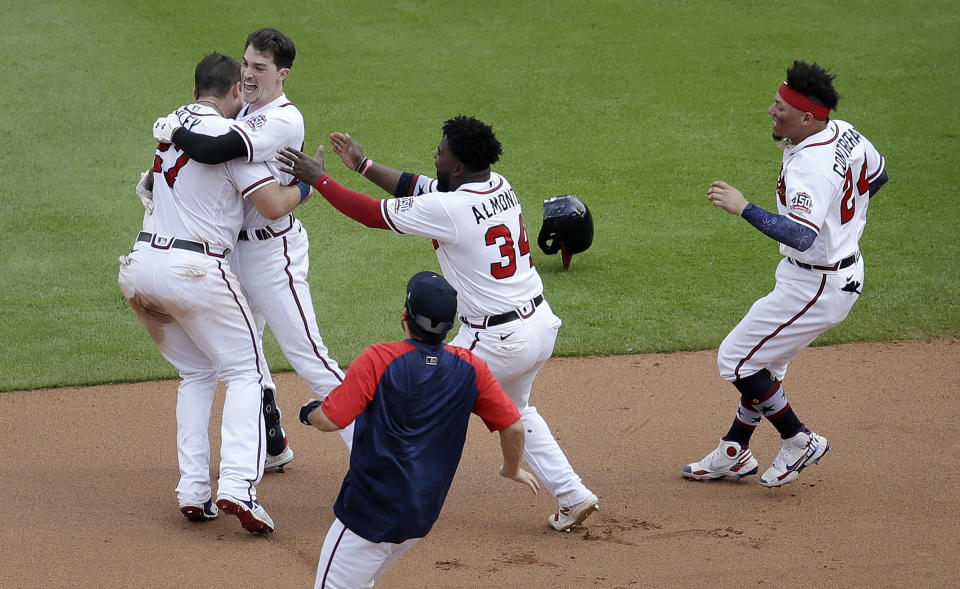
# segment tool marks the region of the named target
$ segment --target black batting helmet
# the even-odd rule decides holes
[[[579,198],[573,195],[561,195],[546,199],[543,203],[543,222],[538,238],[538,245],[545,254],[550,255],[561,252],[564,269],[569,268],[572,255],[587,250],[592,243],[594,230],[592,217],[588,208]]]

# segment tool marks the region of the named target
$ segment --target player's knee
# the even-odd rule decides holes
[[[758,404],[770,396],[779,386],[779,380],[765,368],[749,376],[735,380],[731,383],[738,389],[742,397],[748,404]]]

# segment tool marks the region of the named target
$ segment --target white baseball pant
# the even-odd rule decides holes
[[[845,319],[860,295],[844,288],[851,283],[859,291],[864,279],[864,263],[862,255],[855,264],[838,271],[825,271],[802,269],[783,257],[776,270],[776,284],[773,291],[756,301],[744,317],[722,342],[718,352],[718,366],[721,378],[730,382],[747,377],[765,368],[777,379],[784,380],[790,362],[819,336]]]
[[[217,380],[227,381],[222,419],[218,491],[246,500],[257,499],[256,487],[262,476],[265,451],[265,434],[261,408],[261,385],[253,320],[248,304],[226,260],[181,249],[157,249],[139,241],[120,268],[118,282],[124,295],[166,359],[179,370],[181,378],[177,400],[178,456],[181,476],[176,490],[180,502],[202,503],[211,498],[210,474],[209,419]]]
[[[328,531],[319,558],[315,583],[315,589],[349,589],[372,588],[374,584],[399,558],[405,552],[418,542],[421,538],[413,538],[399,544],[385,542],[379,543],[371,542],[359,536],[347,528],[339,519],[335,518]]]
[[[518,408],[525,431],[524,459],[535,475],[562,506],[577,505],[591,494],[574,469],[553,435],[547,423],[534,406],[529,404],[532,386],[536,375],[552,354],[559,329],[562,323],[544,300],[532,315],[492,327],[478,329],[462,323],[451,344],[469,349],[486,362],[500,385]]]
[[[269,326],[281,349],[293,368],[308,384],[318,398],[322,400],[343,381],[344,375],[324,344],[318,327],[309,284],[307,280],[309,268],[309,240],[306,230],[298,220],[294,218],[292,228],[279,236],[238,241],[233,257],[234,267],[253,308],[259,336],[261,340],[265,324]],[[352,444],[353,424],[339,433],[350,450]],[[268,375],[265,384],[275,388],[264,360],[262,370]],[[287,221],[281,219],[279,226]]]

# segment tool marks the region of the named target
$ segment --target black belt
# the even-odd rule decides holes
[[[288,216],[289,226],[277,232],[269,226],[256,229],[241,229],[238,235],[238,239],[242,241],[253,240],[265,240],[285,234],[293,228],[295,219],[292,214]]]
[[[521,318],[525,318],[531,316],[535,310],[544,300],[542,293],[531,300],[532,306],[531,312],[527,315],[523,315],[517,310],[513,310],[497,315],[486,317],[481,324],[473,324],[468,321],[466,317],[462,316],[460,318],[461,322],[473,328],[478,329],[495,326],[510,322]]]
[[[791,258],[788,258],[793,264],[801,268],[809,270],[834,271],[848,267],[855,263],[859,257],[859,252],[857,252],[835,264],[831,266],[827,266],[813,265],[797,261]]]
[[[166,249],[173,248],[187,250],[220,258],[224,258],[229,250],[225,249],[222,253],[217,253],[210,251],[209,246],[204,243],[181,239],[166,240],[162,238],[155,239],[155,235],[147,232],[141,231],[136,238],[135,242],[147,242],[153,247],[159,249]]]

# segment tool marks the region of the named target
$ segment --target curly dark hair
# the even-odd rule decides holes
[[[787,84],[793,89],[818,103],[832,110],[836,110],[840,96],[834,88],[833,83],[835,76],[815,63],[811,65],[803,61],[794,61],[793,65],[787,69]]]
[[[273,60],[278,69],[291,68],[295,59],[296,51],[294,43],[287,35],[273,28],[262,28],[250,34],[247,39],[245,48],[252,46],[257,50],[263,52],[271,51],[273,55]]]
[[[446,121],[443,125],[442,130],[451,152],[460,162],[473,171],[484,170],[497,162],[502,152],[501,144],[494,135],[492,127],[472,117],[459,115]]]
[[[195,88],[199,96],[214,96],[222,99],[240,79],[240,65],[238,61],[228,56],[215,52],[203,58],[195,68]]]

